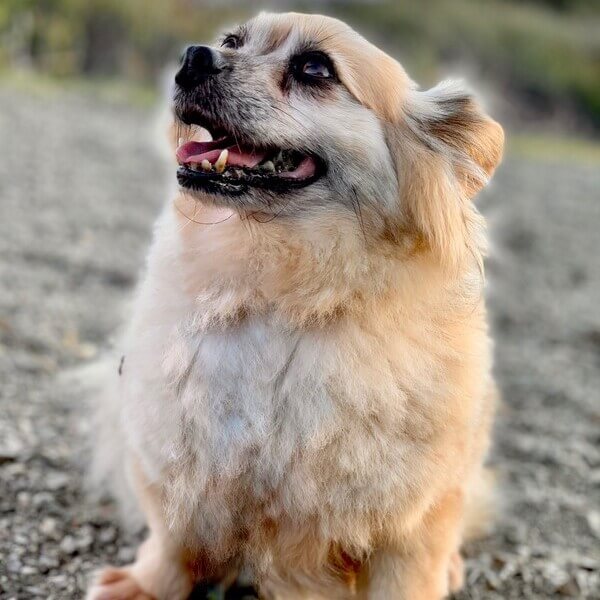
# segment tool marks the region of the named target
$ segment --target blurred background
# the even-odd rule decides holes
[[[83,408],[94,378],[94,363],[111,347],[143,261],[153,221],[174,182],[174,169],[160,159],[156,150],[156,116],[164,102],[164,68],[175,64],[185,43],[211,40],[220,27],[240,21],[264,8],[327,13],[342,18],[401,61],[413,78],[425,88],[448,76],[463,76],[481,95],[490,113],[507,128],[506,160],[477,202],[489,223],[492,250],[487,264],[490,313],[496,344],[496,369],[504,397],[492,457],[505,505],[495,532],[467,546],[467,587],[459,599],[600,598],[600,218],[600,3],[596,0],[436,0],[293,2],[268,3],[188,0],[0,0],[0,598],[79,598],[90,571],[103,563],[124,564],[132,558],[139,535],[119,528],[111,502],[89,502],[83,490],[85,463],[81,458],[91,426]]]
[[[269,6],[277,10],[320,11],[335,15],[354,24],[370,38],[399,57],[416,80],[424,85],[433,84],[449,72],[466,72],[496,92],[502,117],[520,125],[554,131],[577,131],[592,136],[600,127],[600,77],[599,68],[600,40],[598,16],[599,4],[594,0],[410,0],[398,2],[330,0],[319,2],[280,1]],[[2,36],[0,68],[17,76],[33,74],[65,83],[84,80],[143,87],[151,94],[156,88],[157,78],[168,61],[173,62],[187,41],[211,38],[222,25],[245,19],[270,5],[260,2],[247,2],[187,0],[3,0],[0,10],[0,29]]]

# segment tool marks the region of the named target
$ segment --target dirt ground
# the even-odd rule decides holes
[[[85,392],[64,374],[95,360],[108,348],[121,319],[151,234],[152,223],[173,175],[157,158],[151,144],[152,112],[120,103],[103,102],[89,93],[60,92],[37,95],[0,87],[0,599],[79,599],[91,569],[108,562],[123,564],[132,558],[137,537],[118,528],[111,504],[90,502],[83,491],[84,450],[89,424],[83,409]],[[492,256],[488,263],[488,293],[496,341],[497,373],[506,402],[497,422],[496,443],[491,460],[498,474],[505,507],[494,534],[467,547],[467,586],[460,599],[600,598],[600,234],[600,170],[597,164],[509,158],[479,202],[492,230]]]

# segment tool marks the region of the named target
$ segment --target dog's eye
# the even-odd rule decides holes
[[[328,56],[320,52],[307,52],[294,58],[292,65],[293,71],[296,77],[301,80],[307,82],[315,82],[319,80],[333,79],[335,76],[333,65]]]
[[[241,41],[239,37],[234,35],[227,35],[221,43],[221,47],[233,49],[237,49],[241,46]]]
[[[310,76],[314,77],[327,78],[331,77],[331,74],[328,65],[321,61],[312,59],[306,62],[303,66],[303,73]]]

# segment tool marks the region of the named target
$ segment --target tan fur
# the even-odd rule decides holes
[[[459,550],[463,534],[485,511],[474,507],[475,489],[480,499],[495,394],[482,288],[483,224],[472,200],[501,159],[502,130],[454,86],[419,92],[400,65],[339,21],[314,15],[261,15],[248,24],[250,33],[261,33],[270,52],[295,37],[320,41],[334,59],[344,88],[379,120],[397,180],[395,202],[364,206],[361,228],[353,213],[334,206],[313,206],[292,222],[234,210],[182,192],[161,217],[131,329],[124,383],[123,431],[138,467],[138,492],[151,529],[148,545],[125,575],[135,589],[157,599],[184,599],[192,578],[220,577],[241,567],[250,568],[266,598],[291,599],[438,600],[463,584]],[[102,585],[91,588],[89,599],[118,597],[104,594],[112,576],[110,570]],[[233,425],[228,412],[247,423],[248,430]],[[334,93],[326,102],[342,102]]]

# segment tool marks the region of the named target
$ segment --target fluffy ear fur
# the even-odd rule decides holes
[[[392,152],[396,154],[401,196],[400,200],[410,222],[422,236],[426,244],[448,266],[459,267],[467,254],[479,257],[482,251],[478,234],[483,226],[471,199],[487,182],[501,159],[503,146],[503,129],[484,113],[472,97],[454,82],[445,82],[427,91],[410,90],[401,123],[391,127],[389,139]]]
[[[446,81],[427,91],[413,93],[408,120],[411,127],[421,141],[430,147],[446,153],[453,166],[457,177],[465,192],[469,197],[473,197],[487,182],[502,158],[504,135],[501,126],[485,114],[472,95],[457,82]]]

